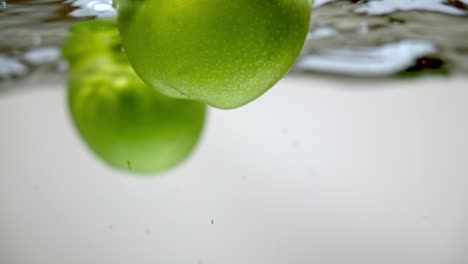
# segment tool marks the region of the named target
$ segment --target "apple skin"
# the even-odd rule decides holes
[[[239,107],[248,103],[260,96],[280,80],[288,71],[296,59],[304,43],[310,23],[310,0],[237,0],[233,1],[219,0],[117,0],[118,23],[123,45],[130,62],[138,75],[148,84],[169,96],[203,101],[214,107],[228,109]]]
[[[115,21],[100,20],[77,23],[73,28],[71,36],[63,47],[64,56],[68,59],[70,66],[68,97],[69,107],[72,119],[80,134],[89,147],[100,157],[111,165],[117,168],[145,174],[164,171],[178,164],[190,154],[199,139],[203,126],[206,108],[204,104],[200,102],[170,98],[159,93],[153,88],[144,83],[134,72],[121,50],[118,31]]]

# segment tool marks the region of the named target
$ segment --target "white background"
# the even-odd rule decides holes
[[[393,81],[385,80],[363,81],[317,77],[289,76],[260,99],[240,109],[228,111],[211,110],[203,137],[193,155],[179,167],[156,177],[135,176],[113,170],[94,157],[78,137],[68,117],[64,89],[60,87],[38,87],[0,96],[0,264],[7,264],[121,264],[280,264],[377,264],[467,264],[468,257],[468,77],[456,77]]]

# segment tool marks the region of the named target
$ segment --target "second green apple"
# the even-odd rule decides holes
[[[203,101],[217,108],[229,109],[238,107],[250,102],[265,92],[281,79],[291,67],[301,50],[309,28],[310,12],[310,0],[237,0],[233,1],[219,0],[117,0],[116,5],[118,12],[118,23],[124,49],[134,69],[143,80],[164,94],[169,96]]]

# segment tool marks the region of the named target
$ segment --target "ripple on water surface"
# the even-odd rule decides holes
[[[312,14],[311,29],[302,53],[293,71],[355,76],[383,76],[394,75],[408,70],[417,71],[425,70],[427,65],[436,68],[442,65],[445,70],[453,72],[468,72],[468,27],[466,27],[468,15],[467,0],[381,0],[359,1],[337,0],[315,0]],[[112,6],[112,0],[69,0],[65,1],[47,0],[0,0],[0,40],[0,68],[4,69],[0,75],[0,89],[12,88],[11,81],[22,81],[38,70],[46,73],[42,81],[54,74],[58,75],[63,69],[57,56],[59,47],[67,32],[69,25],[76,21],[97,17],[115,16],[116,13]]]

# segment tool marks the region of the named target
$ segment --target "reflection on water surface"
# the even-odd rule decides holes
[[[416,73],[423,71],[437,73],[458,72],[468,72],[468,40],[465,36],[468,32],[466,25],[468,16],[467,0],[439,0],[371,1],[317,0],[314,4],[310,33],[302,54],[293,71],[318,74],[322,73],[353,76],[388,76],[407,72]],[[59,74],[64,71],[64,66],[58,55],[58,48],[67,34],[67,29],[73,22],[94,17],[106,17],[115,15],[111,0],[6,0],[1,3],[0,60],[0,89],[4,90],[18,85],[18,83],[30,80],[45,82],[64,80]]]

